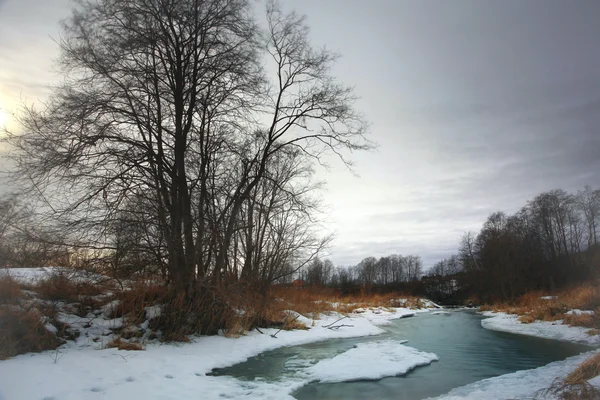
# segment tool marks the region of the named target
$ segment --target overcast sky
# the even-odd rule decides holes
[[[336,264],[351,265],[370,255],[381,256],[393,253],[422,255],[426,267],[455,251],[462,232],[478,229],[492,211],[514,212],[541,191],[557,188],[575,191],[587,184],[600,188],[600,1],[501,0],[495,1],[283,0],[284,7],[307,15],[314,44],[326,46],[342,55],[334,71],[341,81],[354,85],[361,99],[358,106],[372,123],[370,138],[379,144],[378,151],[353,155],[358,178],[336,163],[322,178],[328,182],[324,197],[329,209],[326,228],[337,233],[329,256]],[[6,114],[21,97],[33,101],[46,95],[48,84],[56,81],[51,61],[59,55],[51,37],[58,37],[60,19],[68,15],[69,0],[0,0],[0,122],[7,120]]]

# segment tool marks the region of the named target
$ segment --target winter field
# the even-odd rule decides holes
[[[160,306],[146,307],[143,319],[137,329],[144,332],[143,351],[123,350],[107,347],[123,330],[123,318],[115,318],[111,311],[119,304],[113,300],[83,316],[71,312],[68,304],[59,304],[58,322],[68,325],[77,336],[54,350],[19,355],[0,362],[0,395],[3,400],[40,399],[51,400],[84,399],[213,399],[234,398],[257,399],[292,399],[291,392],[310,382],[340,382],[362,380],[376,380],[384,377],[403,375],[415,368],[424,367],[439,359],[436,354],[421,351],[402,341],[384,340],[361,344],[334,357],[310,364],[297,378],[275,383],[239,380],[233,377],[208,375],[212,370],[237,364],[263,352],[283,347],[344,338],[380,335],[383,331],[381,327],[395,319],[409,317],[418,313],[447,314],[431,301],[422,300],[419,307],[358,307],[349,312],[335,312],[307,317],[290,310],[289,315],[309,329],[281,330],[275,328],[255,329],[237,337],[218,335],[189,337],[189,343],[162,343],[147,336],[152,320],[161,316]],[[454,389],[441,399],[483,399],[533,398],[557,380],[566,376],[585,360],[597,352],[593,351],[539,368],[495,377]],[[600,336],[588,334],[584,328],[563,325],[561,321],[523,324],[514,315],[488,312],[481,325],[486,329],[583,343],[596,346],[600,344]],[[17,281],[30,284],[47,276],[48,270],[22,270],[7,272]],[[44,328],[54,333],[60,328],[48,322]],[[75,276],[74,279],[90,279],[94,277]],[[541,398],[552,398],[553,394],[547,393]],[[591,384],[600,383],[596,377]]]

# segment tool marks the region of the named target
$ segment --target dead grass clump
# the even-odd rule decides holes
[[[19,283],[11,277],[7,275],[0,276],[0,303],[8,304],[12,304],[16,302],[22,298],[22,294]]]
[[[574,385],[581,384],[588,381],[588,380],[600,375],[600,354],[599,352],[585,361],[580,365],[564,379],[564,383],[568,385]]]
[[[0,308],[0,359],[4,359],[28,352],[38,352],[46,350],[56,349],[61,343],[59,339],[51,332],[45,328],[41,315],[35,310],[24,310],[18,307],[7,306]]]
[[[522,323],[527,324],[535,322],[535,318],[532,316],[528,314],[526,314],[521,316],[517,319]]]
[[[587,382],[600,374],[600,353],[597,353],[585,361],[573,371],[563,380],[557,379],[550,388],[544,390],[537,394],[539,398],[554,397],[564,400],[583,400],[600,399],[600,390]]]
[[[534,399],[547,399],[549,398],[565,400],[596,400],[600,399],[600,390],[593,386],[587,382],[572,385],[566,384],[559,378],[557,378],[552,385],[548,388],[540,390],[536,393]]]
[[[117,348],[118,350],[135,351],[139,351],[144,350],[144,349],[143,345],[137,342],[130,342],[123,340],[119,337],[117,337],[106,344],[106,348]]]
[[[597,329],[600,328],[600,320],[597,314],[599,310],[597,310],[595,314],[573,314],[565,315],[564,319],[564,323],[573,326],[585,327],[589,328],[593,328]]]
[[[333,303],[339,302],[340,298],[338,292],[332,289],[322,288],[311,288],[299,289],[291,287],[280,287],[271,289],[269,294],[274,301],[281,303],[279,309],[291,309],[305,316],[309,316],[318,319],[318,315],[330,312],[335,309]]]
[[[120,303],[116,305],[109,316],[111,318],[119,318],[126,317],[132,323],[138,324],[144,321],[146,317],[145,312],[146,307],[158,304],[166,303],[171,300],[169,290],[166,286],[162,285],[140,283],[136,283],[130,288],[120,292],[116,296]]]
[[[52,301],[63,301],[67,303],[73,303],[79,301],[81,297],[87,297],[96,296],[102,294],[104,289],[98,285],[85,281],[75,281],[66,273],[60,272],[56,272],[46,278],[39,281],[30,288],[37,292],[41,299]]]
[[[289,315],[287,315],[284,320],[283,327],[281,327],[285,330],[308,330],[308,327],[303,323],[296,318],[293,317]]]

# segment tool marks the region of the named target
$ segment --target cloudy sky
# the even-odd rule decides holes
[[[361,99],[358,106],[372,123],[370,138],[380,146],[374,152],[353,155],[358,178],[336,163],[322,178],[328,182],[324,197],[329,209],[326,228],[337,233],[329,255],[336,264],[352,265],[369,255],[380,256],[392,253],[421,254],[427,267],[455,250],[462,232],[478,229],[489,213],[499,210],[514,212],[537,193],[554,188],[576,191],[585,185],[600,186],[600,1],[509,0],[495,1],[476,0],[432,1],[373,0],[284,0],[283,6],[307,15],[314,44],[326,46],[342,55],[334,71],[342,81],[354,85]],[[10,123],[9,113],[21,97],[31,102],[46,97],[48,85],[57,80],[51,61],[59,55],[52,37],[58,37],[60,19],[68,15],[69,0],[0,0],[0,123]]]

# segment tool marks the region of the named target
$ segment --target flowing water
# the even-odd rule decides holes
[[[418,367],[405,375],[370,381],[359,381],[335,383],[324,383],[314,382],[306,385],[292,394],[298,399],[421,399],[446,393],[454,388],[483,379],[525,369],[535,368],[591,349],[586,346],[487,330],[481,327],[481,315],[466,311],[455,311],[444,314],[418,314],[414,317],[396,320],[382,328],[387,331],[382,335],[350,339],[331,340],[299,346],[287,347],[263,353],[243,363],[214,371],[214,375],[229,375],[244,380],[258,380],[275,382],[293,378],[306,367],[320,360],[333,357],[350,349],[356,344],[387,339],[408,340],[407,345],[422,351],[436,353],[440,360],[426,366]]]

